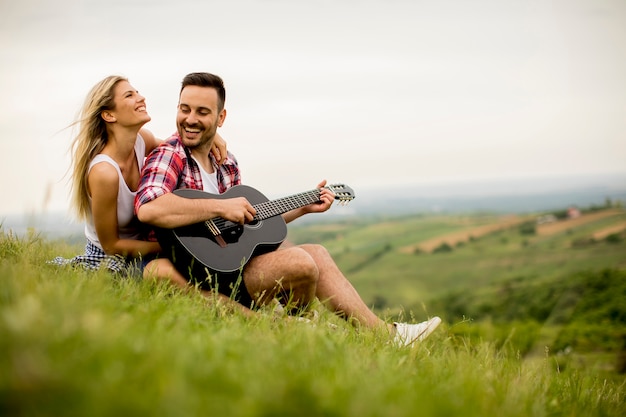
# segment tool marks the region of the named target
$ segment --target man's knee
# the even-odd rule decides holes
[[[143,273],[143,279],[169,281],[182,287],[188,285],[188,281],[179,274],[172,263],[167,258],[161,258],[150,261],[145,267]]]
[[[317,244],[303,244],[298,246],[300,248],[306,252],[311,256],[318,258],[320,256],[330,256],[330,255],[327,249],[323,245]]]
[[[159,261],[160,260],[156,259],[151,261],[146,264],[143,270],[143,278],[146,279],[157,279],[159,275]]]
[[[317,284],[319,277],[319,270],[318,266],[315,261],[308,252],[300,248],[293,248],[298,251],[298,255],[292,259],[291,267],[295,275],[299,275],[306,279],[313,284]]]

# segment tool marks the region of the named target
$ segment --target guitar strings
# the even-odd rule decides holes
[[[221,234],[221,231],[219,227],[215,224],[213,219],[208,219],[210,220],[205,221],[205,224],[209,229],[214,236]]]
[[[253,205],[257,213],[252,220],[257,221],[266,219],[288,211],[294,209],[320,201],[320,189],[315,189],[309,191],[271,201],[268,201]],[[215,236],[221,234],[221,230],[226,229],[226,224],[231,222],[218,216],[205,222],[207,226]],[[349,192],[335,192],[335,198],[343,204],[347,204],[353,197]]]
[[[296,208],[319,201],[320,194],[319,190],[312,190],[303,193],[278,199],[273,201],[268,201],[253,205],[253,206],[258,213],[254,216],[253,221],[263,220]],[[226,224],[231,222],[221,217],[211,219],[211,225],[209,225],[207,221],[207,227],[215,234],[211,227],[214,226],[218,229],[218,234],[220,234],[222,230],[226,228]]]

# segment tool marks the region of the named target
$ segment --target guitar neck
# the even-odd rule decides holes
[[[267,219],[310,204],[320,202],[320,190],[317,189],[312,190],[274,200],[260,203],[252,206],[256,209],[255,221]]]

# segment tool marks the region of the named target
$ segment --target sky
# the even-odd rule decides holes
[[[346,183],[356,190],[374,188],[493,179],[557,177],[626,172],[626,3],[622,0],[428,0],[233,0],[229,1],[197,0],[55,0],[0,0],[0,144],[2,149],[0,215],[69,210],[69,148],[74,131],[67,127],[73,122],[90,87],[109,74],[125,75],[145,98],[152,120],[146,127],[163,140],[175,131],[175,114],[181,79],[191,71],[208,71],[223,76],[227,91],[227,118],[220,132],[242,167],[243,181],[270,196],[282,196],[311,189],[321,180]]]

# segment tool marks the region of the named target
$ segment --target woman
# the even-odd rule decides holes
[[[93,270],[103,266],[115,272],[129,272],[146,261],[136,261],[154,257],[161,249],[157,242],[147,240],[144,232],[134,213],[133,203],[145,158],[159,143],[152,133],[142,127],[152,119],[147,112],[145,100],[126,78],[119,76],[109,76],[94,86],[87,96],[79,118],[73,125],[79,125],[78,134],[72,144],[73,167],[72,180],[72,205],[80,219],[85,221],[85,235],[87,239],[85,254],[71,259],[56,258],[52,263],[81,265]],[[219,162],[224,161],[227,153],[222,137],[218,137],[211,151]]]

